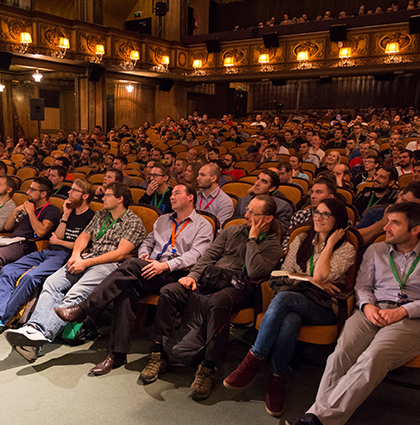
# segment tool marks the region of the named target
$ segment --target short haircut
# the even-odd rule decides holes
[[[50,167],[50,170],[56,170],[58,174],[58,176],[63,178],[63,181],[67,175],[67,171],[64,166],[62,166],[56,165],[58,166],[54,166]]]
[[[398,173],[395,167],[387,165],[383,165],[381,168],[385,171],[389,173],[389,179],[395,181],[393,182],[398,182]]]
[[[47,194],[47,199],[52,195],[53,191],[53,185],[51,181],[45,177],[37,177],[32,181],[40,186],[40,190],[43,191],[45,191]]]
[[[119,170],[115,168],[111,167],[106,170],[106,173],[111,172],[115,174],[115,181],[118,182],[122,183],[124,179],[124,177],[123,173]]]
[[[101,164],[101,160],[100,160],[99,156],[93,156],[89,158],[89,163],[90,165],[95,164],[99,164],[99,165]]]
[[[209,149],[208,150],[209,154],[211,152],[215,152],[218,156],[220,153],[220,152],[218,148],[213,147]]]
[[[116,160],[120,160],[122,164],[124,164],[126,167],[128,163],[127,157],[123,155],[119,155],[115,157]]]
[[[295,157],[297,158],[299,163],[303,163],[302,155],[298,152],[295,153],[290,155],[290,157]]]
[[[174,159],[176,159],[176,155],[177,156],[175,152],[171,151],[167,151],[166,153],[165,151],[165,155],[169,155]]]
[[[413,168],[416,167],[420,167],[420,161],[419,161],[415,163],[414,162]]]
[[[110,143],[106,142],[105,141],[102,145],[102,148],[104,146],[108,147],[109,150],[111,147]]]
[[[129,186],[123,183],[119,182],[112,182],[107,186],[107,190],[110,189],[113,193],[116,198],[120,198],[123,197],[123,204],[125,208],[129,208],[127,207],[132,203],[133,203],[132,197]]]
[[[281,170],[283,167],[287,173],[289,173],[293,171],[291,164],[288,162],[280,162],[278,166],[277,167],[278,170]]]
[[[159,168],[162,172],[164,176],[166,176],[170,177],[170,168],[167,166],[163,164],[158,162],[159,161],[155,161],[153,167],[154,168]]]
[[[218,165],[213,162],[211,162],[202,166],[209,166],[210,176],[216,176],[216,182],[219,184],[221,177],[221,171]]]
[[[403,194],[412,193],[415,198],[420,200],[420,182],[412,182],[402,188],[402,192]]]
[[[274,149],[272,150],[277,151],[278,148],[279,147],[274,144],[271,144],[267,146],[266,149],[266,150],[269,149]]]
[[[192,185],[188,183],[182,182],[183,183],[178,183],[174,186],[184,186],[186,190],[186,192],[188,196],[192,194],[194,198],[193,201],[194,208],[197,202],[197,193],[193,186]]]
[[[63,156],[56,158],[57,161],[61,161],[64,168],[66,168],[67,171],[70,165],[70,163],[69,159]]]
[[[15,180],[12,176],[6,175],[2,175],[4,176],[0,176],[0,178],[5,179],[5,183],[7,188],[12,188],[12,190],[9,195],[12,196],[14,196],[13,195],[17,189],[17,185]]]
[[[3,161],[0,161],[0,170],[3,170],[5,173],[6,175],[8,171],[7,166]]]
[[[366,159],[373,159],[375,160],[375,164],[381,164],[381,158],[380,156],[373,153],[368,153],[368,156],[367,154]]]
[[[159,148],[155,147],[153,148],[156,153],[156,151],[159,152],[162,156],[163,158],[163,151]]]
[[[234,163],[235,163],[235,165],[238,160],[237,157],[234,153],[227,152],[225,156],[226,158],[226,155],[230,155],[232,159],[231,158],[233,164]]]
[[[306,144],[309,145],[309,141],[302,139],[301,139],[298,144],[299,144],[299,147],[302,147],[300,146]]]
[[[411,231],[415,227],[420,225],[420,214],[418,213],[419,207],[418,203],[408,202],[401,203],[395,204],[389,207],[387,211],[389,213],[401,213],[405,214],[405,216],[408,226],[408,230]],[[420,239],[420,232],[418,236]]]
[[[278,175],[275,171],[269,169],[265,169],[259,174],[265,174],[269,176],[270,178],[270,187],[275,187],[275,190],[277,190],[280,184],[280,179]]]
[[[415,158],[415,155],[413,151],[406,149],[404,149],[404,150],[400,152],[400,154],[404,153],[408,153],[410,158],[411,159]]]
[[[89,204],[92,200],[95,195],[95,188],[93,184],[89,181],[84,179],[79,179],[79,178],[74,181],[75,186],[76,185],[82,190],[82,194],[88,194],[87,203]]]
[[[337,183],[335,177],[334,178],[330,178],[326,176],[323,175],[316,178],[313,184],[325,184],[329,193],[335,195],[337,194]]]
[[[188,161],[184,158],[177,158],[176,161],[178,161],[182,162],[185,167],[188,165]]]

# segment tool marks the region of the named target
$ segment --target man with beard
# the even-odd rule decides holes
[[[13,212],[16,207],[12,197],[17,188],[14,179],[10,176],[4,175],[0,175],[0,232],[4,232],[4,228],[7,217]]]
[[[70,256],[75,241],[78,236],[94,216],[94,212],[88,208],[94,194],[94,187],[89,181],[77,179],[70,190],[69,197],[63,204],[63,214],[58,227],[51,235],[49,248],[31,253],[4,267],[0,274],[0,315],[1,321],[5,326],[37,287],[42,284],[47,277],[63,266]],[[16,287],[16,282],[21,275],[19,283]]]
[[[4,226],[6,232],[12,232],[11,238],[20,237],[21,241],[0,247],[0,267],[15,261],[24,256],[36,250],[35,238],[46,237],[55,229],[59,222],[61,215],[59,208],[50,204],[48,200],[53,191],[53,185],[50,180],[44,177],[38,177],[31,183],[27,193],[29,199],[19,206],[8,216]]]
[[[374,177],[372,188],[364,188],[357,196],[354,201],[354,205],[358,211],[359,215],[362,216],[365,210],[373,206],[380,204],[390,204],[394,203],[398,196],[398,190],[390,188],[398,181],[398,174],[395,168],[391,166],[384,166],[379,168]]]

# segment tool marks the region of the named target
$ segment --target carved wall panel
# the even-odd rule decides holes
[[[400,47],[400,53],[411,53],[417,51],[417,39],[416,35],[412,35],[408,34],[408,31],[397,31],[393,32],[389,31],[382,31],[378,32],[375,32],[373,36],[372,50],[371,53],[373,55],[384,55],[387,43],[394,42],[398,42]]]
[[[160,65],[162,61],[162,57],[165,56],[171,56],[170,53],[171,53],[169,48],[168,47],[153,45],[148,44],[147,55],[147,63],[149,63],[155,65]]]
[[[219,66],[224,66],[224,62],[225,58],[229,57],[233,57],[235,66],[241,66],[246,65],[248,64],[249,56],[249,50],[247,47],[241,48],[230,48],[225,50],[221,52]]]
[[[279,43],[279,48],[270,48],[268,49],[263,46],[265,45],[257,45],[251,46],[252,50],[252,54],[251,65],[259,65],[258,61],[260,54],[268,54],[269,56],[270,63],[276,63],[285,61],[285,51],[286,43],[282,42],[284,43]]]
[[[39,42],[41,46],[52,49],[58,49],[59,41],[60,37],[68,38],[70,41],[71,37],[71,28],[59,27],[47,22],[40,21],[38,26]],[[72,48],[71,43],[69,48]]]
[[[106,36],[101,34],[95,33],[89,33],[85,31],[79,31],[79,49],[82,54],[95,55],[95,48],[97,44],[101,44],[105,46],[105,56],[109,56],[109,52],[107,52],[106,45]]]
[[[8,16],[4,15],[0,15],[0,39],[7,42],[16,43],[20,43],[20,32],[28,32],[32,34],[32,25],[31,21],[23,19]]]
[[[309,55],[309,61],[316,60],[321,60],[325,58],[326,52],[326,38],[321,38],[317,39],[303,41],[288,41],[287,46],[287,61],[293,62],[297,62],[297,57],[298,53],[304,51],[308,51]]]
[[[195,51],[189,51],[188,67],[192,67],[194,60],[198,60],[198,59],[202,61],[202,67],[205,68],[212,67],[216,67],[215,53],[209,53],[208,54],[206,50],[199,50]]]
[[[369,56],[370,34],[366,33],[367,34],[360,34],[352,36],[348,36],[346,41],[342,42],[342,47],[347,47],[351,48],[352,58],[357,57]],[[327,58],[332,59],[338,59],[339,55],[339,44],[336,42],[327,42],[327,46],[329,45],[327,52]]]
[[[142,61],[142,54],[141,49],[139,43],[134,40],[131,40],[126,38],[122,38],[114,37],[113,40],[113,48],[114,46],[113,54],[115,58],[126,60],[130,60],[130,54],[133,49],[139,52],[140,62]]]

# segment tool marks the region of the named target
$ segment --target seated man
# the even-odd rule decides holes
[[[155,161],[150,175],[150,182],[144,194],[140,199],[139,202],[149,204],[161,210],[163,214],[166,213],[172,212],[172,208],[170,200],[172,192],[172,189],[168,186],[168,182],[170,174],[168,167],[158,162]]]
[[[152,160],[149,160],[146,165],[143,172],[144,172],[146,178],[140,183],[139,187],[142,189],[147,189],[150,183],[152,170],[155,165],[156,161]]]
[[[370,245],[365,254],[358,275],[355,288],[358,301],[358,309],[346,322],[334,352],[330,355],[320,384],[315,402],[302,419],[293,424],[298,425],[338,425],[346,423],[354,412],[385,377],[388,372],[399,367],[420,354],[420,268],[417,264],[420,257],[420,219],[418,204],[404,202],[390,207],[388,211],[388,222],[384,228],[386,235],[385,242]]]
[[[69,198],[63,203],[63,213],[60,224],[50,238],[50,246],[42,251],[36,251],[21,258],[13,263],[7,265],[1,270],[0,277],[0,328],[11,320],[13,316],[37,287],[43,283],[46,278],[63,266],[70,256],[75,240],[94,216],[94,212],[89,208],[89,204],[93,197],[94,193],[93,185],[86,180],[76,179],[69,193]],[[19,285],[15,285],[20,276]]]
[[[146,384],[156,381],[159,375],[167,370],[170,357],[164,348],[171,348],[167,343],[175,328],[176,318],[189,310],[190,315],[201,311],[203,318],[200,326],[205,334],[202,353],[196,364],[201,361],[191,388],[190,396],[195,400],[202,400],[208,397],[214,383],[214,368],[217,362],[225,356],[229,334],[230,315],[252,305],[254,289],[250,279],[260,279],[269,275],[276,266],[282,255],[279,238],[278,222],[274,220],[276,206],[271,196],[258,196],[251,201],[245,217],[247,222],[239,226],[234,225],[224,229],[210,247],[192,268],[187,276],[174,283],[167,285],[161,289],[152,336],[154,344],[152,350],[151,359],[140,375],[140,379]],[[223,282],[216,276],[221,272],[226,275]]]
[[[38,153],[37,149],[33,146],[31,146],[26,149],[25,155],[23,161],[22,159],[21,167],[32,167],[37,169],[38,171],[42,171],[45,167],[45,166],[42,162],[38,161]]]
[[[310,153],[310,145],[308,141],[302,139],[299,144],[299,152],[302,158],[302,161],[305,162],[314,164],[317,169],[320,165],[320,161],[317,155]]]
[[[49,237],[51,233],[58,225],[61,215],[59,208],[50,204],[48,200],[53,191],[51,181],[44,177],[38,177],[31,183],[27,192],[28,200],[21,205],[15,208],[13,212],[9,215],[4,225],[5,231],[12,232],[11,237],[24,237],[24,241],[0,247],[0,268],[36,250],[36,243],[32,239],[44,237]]]
[[[124,178],[123,183],[127,185],[128,186],[137,187],[137,183],[136,182],[133,178],[126,174],[126,170],[128,162],[127,158],[123,155],[116,156],[113,162],[113,168],[115,168],[119,170],[123,173]]]
[[[47,172],[48,178],[53,184],[53,194],[62,196],[69,197],[70,187],[63,184],[67,174],[67,170],[61,166],[51,166]]]
[[[102,173],[103,171],[100,158],[100,157],[96,155],[89,158],[89,166],[91,170],[89,174],[89,176]]]
[[[201,190],[197,193],[197,201],[196,206],[197,210],[200,210],[208,212],[214,215],[218,218],[221,225],[233,215],[233,201],[219,186],[221,175],[219,167],[212,162],[201,167],[197,179],[197,183]]]
[[[399,153],[399,166],[395,167],[398,173],[398,177],[399,176],[407,174],[412,174],[413,172],[413,166],[415,158],[414,152],[406,149]]]
[[[119,170],[115,168],[111,167],[112,168],[108,168],[105,174],[102,185],[98,186],[95,192],[95,197],[99,199],[102,199],[109,184],[111,183],[118,182],[123,183],[123,179],[124,179],[123,173]]]
[[[184,174],[187,167],[188,163],[186,159],[176,159],[173,171],[172,178],[176,180],[178,183],[182,183],[184,178]]]
[[[391,187],[398,181],[398,174],[395,168],[391,166],[384,166],[379,168],[374,177],[373,183],[372,187],[364,188],[356,197],[353,203],[357,210],[360,216],[363,216],[364,211],[370,207],[380,204],[389,204],[394,203],[398,195],[398,190]]]
[[[69,180],[74,181],[75,179],[75,177],[73,175],[69,173],[70,163],[69,159],[65,157],[61,156],[55,157],[53,165],[54,166],[61,166],[65,168],[67,172],[67,174],[64,180]]]
[[[309,179],[308,175],[302,172],[302,163],[303,165],[302,157],[299,153],[295,153],[290,156],[289,160],[290,164],[292,167],[292,176],[298,178],[309,180]]]
[[[268,145],[263,154],[263,159],[262,163],[267,162],[278,162],[277,153],[278,148],[275,144],[272,144]]]
[[[257,180],[252,188],[252,193],[255,195],[250,195],[239,199],[234,212],[233,216],[244,217],[249,208],[249,204],[256,195],[272,195],[278,188],[280,184],[280,180],[277,173],[268,169],[264,169],[264,171],[259,174]],[[290,218],[291,220],[292,209],[288,202],[285,201],[276,197],[272,197],[276,204],[276,210],[275,217],[283,227],[284,232],[289,228]]]
[[[236,180],[245,175],[245,174],[242,170],[233,168],[237,162],[237,158],[235,154],[227,153],[229,154],[226,154],[223,160],[225,167],[222,174],[226,174],[230,175]]]
[[[416,162],[413,166],[413,182],[420,182],[420,162]]]
[[[85,301],[73,307],[55,310],[59,317],[66,321],[83,321],[87,316],[95,322],[104,309],[113,302],[113,320],[109,354],[106,359],[91,370],[96,376],[108,373],[113,369],[125,363],[130,346],[130,337],[139,307],[138,298],[150,293],[158,294],[162,287],[187,275],[187,269],[196,263],[210,245],[213,239],[213,229],[209,222],[194,210],[197,195],[190,185],[180,184],[173,189],[171,200],[175,213],[160,216],[154,225],[154,229],[143,242],[138,253],[139,258],[131,258],[127,260],[101,283]]]
[[[7,219],[10,215],[15,210],[16,206],[12,198],[13,195],[17,188],[15,180],[10,176],[4,175],[0,175],[0,232],[5,232],[5,224]]]
[[[52,308],[62,306],[67,307],[79,303],[84,299],[113,271],[118,267],[119,263],[134,253],[147,234],[142,222],[128,207],[131,201],[131,194],[128,187],[121,183],[110,183],[107,188],[104,197],[104,209],[96,213],[93,219],[75,241],[72,254],[66,265],[61,268],[46,280],[34,312],[26,325],[16,330],[9,330],[5,332],[8,342],[13,346],[24,346],[41,347],[48,342],[52,342],[65,323],[54,312]],[[88,247],[89,243],[93,243],[87,254],[81,254]]]

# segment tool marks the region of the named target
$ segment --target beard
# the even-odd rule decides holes
[[[69,209],[74,209],[80,207],[83,203],[83,199],[79,198],[81,199],[76,199],[69,202],[67,206],[68,206]]]

